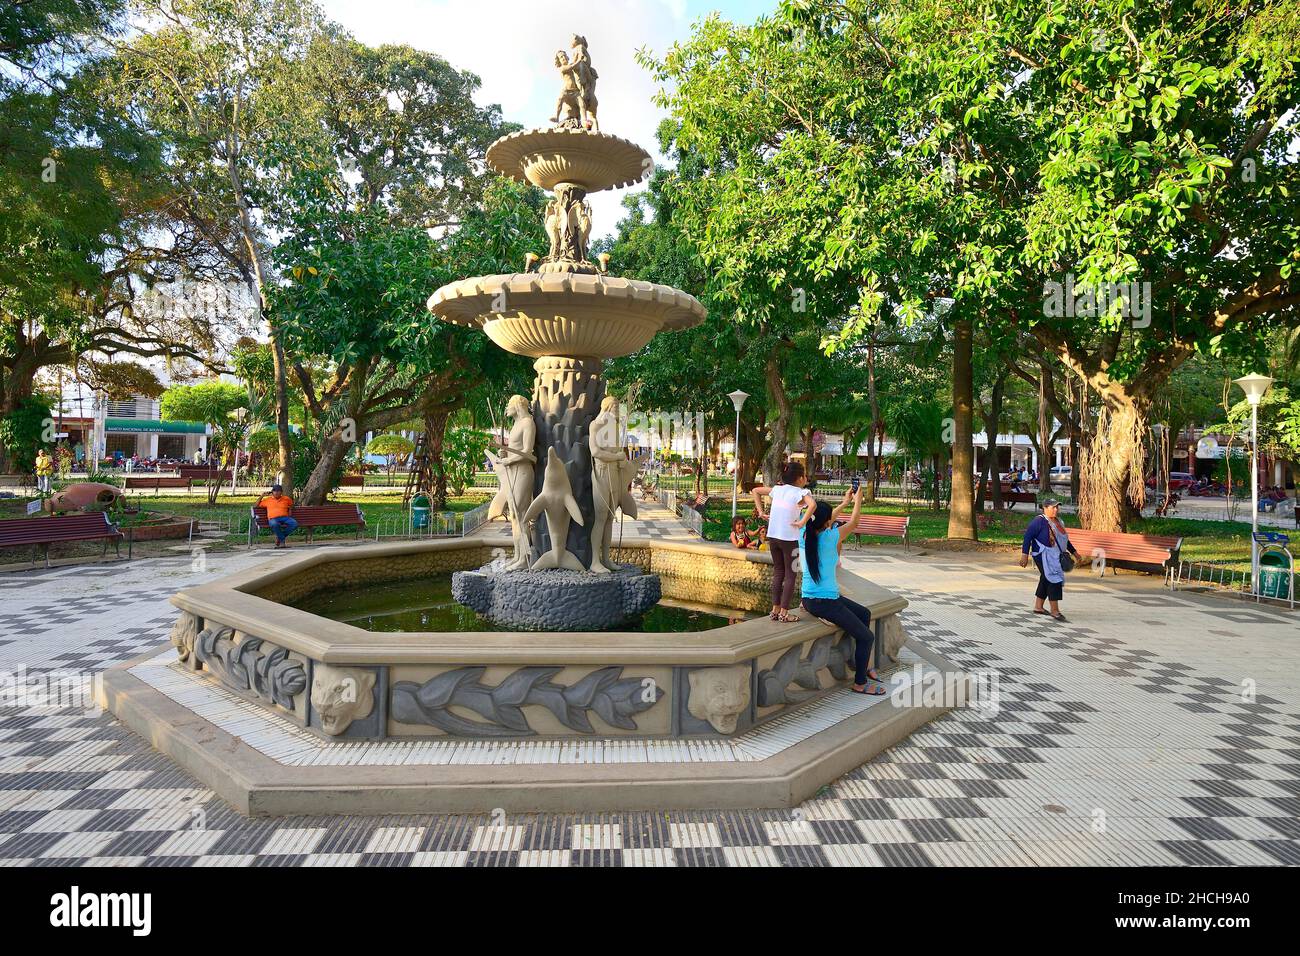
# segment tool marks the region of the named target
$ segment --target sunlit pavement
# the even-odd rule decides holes
[[[81,708],[0,707],[0,863],[124,865],[805,865],[1300,864],[1300,616],[1226,598],[1163,590],[1158,579],[1129,574],[1099,580],[1077,571],[1067,582],[1064,624],[1029,614],[1035,578],[1006,555],[915,554],[870,548],[846,556],[849,568],[909,597],[908,631],[996,689],[989,708],[956,710],[847,776],[795,811],[473,816],[242,818],[108,715]],[[166,599],[177,589],[280,557],[277,552],[210,554],[197,570],[188,555],[0,575],[0,670],[33,676],[54,671],[94,672],[164,644],[174,613]],[[646,511],[665,536],[682,534],[671,515]]]

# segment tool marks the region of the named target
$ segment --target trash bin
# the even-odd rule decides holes
[[[1291,571],[1286,555],[1281,552],[1270,550],[1261,554],[1259,558],[1259,596],[1285,600],[1290,597],[1289,582]]]
[[[423,529],[429,527],[430,517],[431,499],[426,495],[418,493],[412,500],[411,508],[412,514],[412,528],[417,529]]]

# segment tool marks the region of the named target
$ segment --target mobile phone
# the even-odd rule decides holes
[[[860,478],[856,476],[851,479],[851,490],[854,494],[858,491],[860,483]]]

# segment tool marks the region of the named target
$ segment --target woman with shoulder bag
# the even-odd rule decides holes
[[[1050,605],[1050,616],[1061,622],[1067,621],[1058,608],[1063,596],[1064,575],[1073,568],[1080,555],[1069,540],[1068,531],[1059,517],[1059,501],[1049,498],[1044,500],[1041,513],[1031,521],[1024,534],[1020,566],[1025,568],[1031,555],[1039,571],[1039,577],[1033,614],[1049,614],[1044,607],[1045,599]]]

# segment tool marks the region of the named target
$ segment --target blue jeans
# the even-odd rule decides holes
[[[855,684],[861,686],[868,681],[868,667],[874,636],[869,627],[871,614],[869,609],[844,597],[833,599],[803,597],[802,604],[813,615],[842,629],[855,640]]]
[[[268,520],[268,525],[280,543],[284,543],[285,539],[298,528],[298,523],[293,517],[281,517]]]

